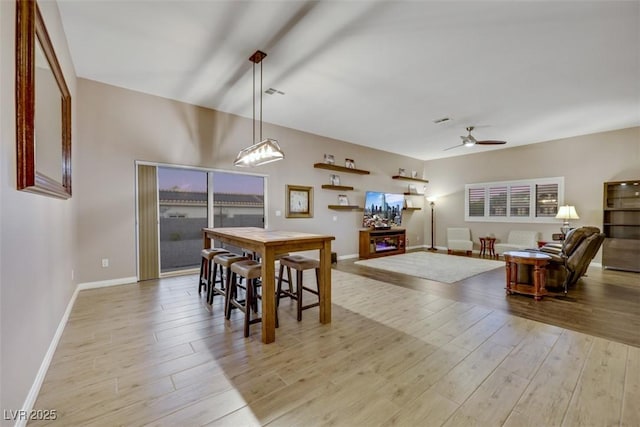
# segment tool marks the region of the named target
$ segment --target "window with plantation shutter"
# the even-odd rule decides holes
[[[506,222],[538,222],[547,223],[558,222],[555,218],[559,206],[563,203],[564,177],[554,177],[512,181],[483,183],[469,184],[465,185],[465,221]]]
[[[472,217],[484,217],[485,193],[485,187],[479,188],[469,188],[467,193],[468,201],[467,205],[468,207],[468,215]]]
[[[493,217],[505,217],[507,214],[507,186],[501,186],[499,187],[489,187],[489,215]]]
[[[536,217],[555,217],[558,209],[558,185],[552,183],[546,184],[536,185]]]
[[[529,217],[530,213],[531,195],[531,185],[510,185],[510,215],[513,217]]]

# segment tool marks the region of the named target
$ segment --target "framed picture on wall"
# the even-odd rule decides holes
[[[355,161],[352,159],[347,159],[349,158],[345,159],[345,167],[349,168],[350,169],[355,169]]]
[[[349,201],[347,195],[343,194],[339,194],[341,195],[338,195],[338,205],[343,206],[347,206],[349,205]]]
[[[293,185],[286,185],[286,218],[313,218],[313,187]]]

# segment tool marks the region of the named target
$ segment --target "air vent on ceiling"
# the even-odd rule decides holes
[[[275,94],[277,94],[284,95],[285,93],[281,91],[274,88],[270,88],[266,90],[265,89],[265,93],[270,95]]]
[[[444,118],[437,119],[433,121],[436,124],[438,124],[446,122],[452,120],[448,117],[442,117]]]

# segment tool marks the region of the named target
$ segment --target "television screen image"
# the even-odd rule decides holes
[[[388,227],[401,225],[402,217],[402,209],[404,205],[404,195],[402,194],[367,191],[365,197],[363,223],[363,227],[369,228],[374,227]]]

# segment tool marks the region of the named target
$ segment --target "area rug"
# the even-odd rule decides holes
[[[469,277],[500,267],[504,267],[504,262],[453,255],[442,254],[427,252],[413,252],[409,253],[358,261],[355,264],[414,276],[445,283],[454,283]]]

